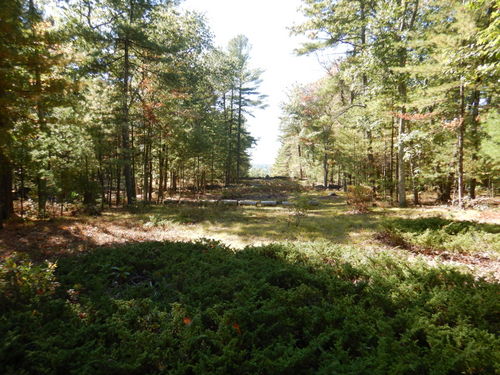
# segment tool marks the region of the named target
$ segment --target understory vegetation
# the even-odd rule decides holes
[[[406,247],[412,247],[423,250],[445,251],[467,253],[481,252],[488,251],[500,253],[500,226],[496,225],[480,224],[475,222],[465,221],[454,221],[436,217],[430,218],[408,219],[394,219],[386,221],[383,225],[383,229],[379,236],[379,238],[393,245]]]
[[[142,243],[115,248],[102,248],[78,255],[61,258],[57,264],[33,265],[19,255],[12,256],[1,267],[0,370],[3,374],[54,373],[90,374],[208,374],[212,373],[267,374],[301,373],[307,374],[492,374],[499,370],[498,307],[498,285],[480,280],[449,267],[431,268],[420,262],[411,263],[399,257],[364,253],[356,247],[321,242],[298,244],[285,243],[234,250],[215,241],[207,240],[193,243],[159,242]]]

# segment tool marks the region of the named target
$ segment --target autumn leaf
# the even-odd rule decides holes
[[[239,324],[237,323],[233,323],[232,327],[236,330],[238,334],[241,334],[241,330]]]

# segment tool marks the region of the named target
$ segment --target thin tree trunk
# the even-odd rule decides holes
[[[299,142],[297,146],[298,150],[299,168],[299,174],[300,180],[304,179],[304,175],[302,165],[302,152],[301,147]]]
[[[142,199],[143,201],[147,201],[147,194],[149,183],[148,179],[149,177],[148,169],[149,163],[148,156],[149,148],[149,147],[146,142],[144,145],[143,158],[143,178],[142,195]]]
[[[150,148],[149,155],[150,153],[149,164],[149,178],[148,197],[148,202],[150,203],[152,202],[153,190],[153,166],[152,149],[151,151],[152,146],[150,144]]]
[[[130,142],[129,113],[129,85],[130,73],[129,50],[129,44],[130,42],[127,35],[125,35],[124,44],[124,56],[123,75],[122,98],[122,136],[123,158],[123,171],[125,179],[125,185],[127,201],[127,204],[133,204],[136,198],[135,187],[132,174],[132,152]]]
[[[13,213],[13,202],[12,191],[13,173],[13,169],[12,164],[1,148],[0,149],[0,229],[2,228],[2,224],[4,220],[8,219]],[[25,192],[21,191],[21,195]]]
[[[394,127],[394,119],[391,123],[391,133],[390,154],[390,161],[389,174],[390,186],[389,184],[390,190],[390,194],[391,202],[394,202],[394,149],[394,138],[395,134]]]
[[[164,171],[164,149],[165,145],[162,144],[161,135],[160,138],[160,145],[158,155],[159,172],[158,191],[157,203],[159,203],[163,201],[164,189],[165,169]]]
[[[236,181],[239,182],[240,180],[241,157],[241,142],[242,120],[243,122],[242,113],[242,90],[241,83],[239,88],[238,109],[238,116],[237,137],[237,156],[236,177]]]
[[[476,89],[473,93],[472,103],[471,122],[472,155],[471,156],[473,163],[471,164],[476,165],[479,158],[478,156],[480,148],[480,137],[478,133],[479,123],[478,119],[479,111],[480,95],[480,91]],[[471,199],[476,199],[476,188],[477,182],[475,176],[472,176],[469,187],[469,195]]]
[[[367,135],[368,145],[367,153],[368,163],[368,175],[370,183],[372,187],[372,191],[374,195],[375,196],[377,188],[376,189],[375,166],[375,160],[373,152],[373,139],[371,130],[367,130],[366,135]]]
[[[117,178],[116,191],[116,206],[119,206],[121,203],[121,169],[119,166],[117,169],[117,173],[116,180]]]
[[[109,168],[108,173],[108,207],[112,207],[112,200],[113,182],[113,169],[111,168]]]
[[[324,174],[323,183],[325,188],[329,187],[328,186],[328,177],[329,173],[328,164],[328,155],[325,149],[323,160],[323,170]]]
[[[404,118],[399,118],[399,129],[398,162],[398,189],[399,207],[406,207],[406,191],[405,180],[406,174],[404,158],[405,158],[405,145],[404,147],[405,128],[406,122]]]
[[[457,177],[458,199],[458,205],[463,208],[464,202],[463,203],[464,196],[464,172],[463,168],[464,148],[465,117],[465,89],[463,81],[460,86],[460,111],[459,126],[457,130],[457,158],[458,156],[457,165]]]
[[[418,206],[419,204],[419,198],[417,185],[415,179],[415,167],[414,162],[412,159],[410,162],[411,179],[413,195],[413,202],[415,206]]]

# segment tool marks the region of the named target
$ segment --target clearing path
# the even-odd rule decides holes
[[[0,254],[6,255],[14,251],[28,253],[32,259],[40,260],[57,257],[63,254],[71,254],[97,247],[149,241],[188,241],[204,238],[219,240],[235,248],[242,248],[246,246],[288,241],[295,242],[322,241],[357,246],[361,251],[392,252],[402,253],[412,259],[423,259],[432,264],[447,264],[460,266],[480,276],[500,280],[500,266],[498,253],[495,248],[500,242],[500,212],[498,208],[462,211],[443,207],[430,207],[402,209],[386,207],[375,207],[367,214],[352,214],[343,198],[317,192],[306,197],[320,202],[319,206],[311,206],[300,212],[292,206],[266,207],[217,205],[204,207],[181,205],[158,205],[140,207],[132,210],[112,209],[97,217],[88,216],[55,218],[48,221],[32,221],[25,223],[12,223],[0,232]],[[453,224],[462,220],[489,223],[487,243],[493,243],[492,248],[486,251],[482,248],[472,251],[453,251],[409,244],[393,243],[380,238],[381,229],[388,219],[407,218],[411,221],[426,217],[443,217]],[[239,194],[246,199],[249,194]],[[470,236],[476,236],[475,231]]]

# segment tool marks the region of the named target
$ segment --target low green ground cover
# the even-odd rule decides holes
[[[489,224],[485,224],[469,221],[457,221],[446,219],[439,217],[431,217],[427,218],[407,219],[400,218],[387,220],[382,224],[383,229],[380,238],[385,240],[393,245],[405,247],[416,247],[417,249],[466,253],[482,252],[487,251],[496,253],[500,253],[500,225]]]
[[[0,271],[0,374],[369,374],[492,374],[499,371],[500,340],[497,335],[499,326],[498,284],[482,281],[449,267],[431,268],[421,263],[410,263],[394,256],[367,254],[356,247],[319,242],[299,245],[281,244],[247,248],[238,252],[211,240],[193,243],[143,243],[111,249],[98,249],[77,256],[62,258],[57,265],[39,266],[14,256],[3,262]]]

